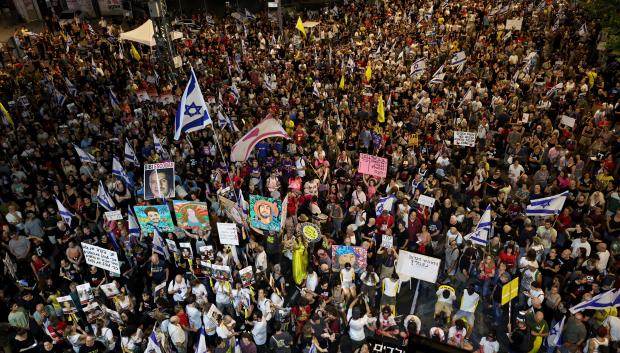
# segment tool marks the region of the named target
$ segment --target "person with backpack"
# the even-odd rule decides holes
[[[282,327],[280,322],[274,322],[273,327],[276,333],[272,335],[269,340],[269,348],[271,352],[276,353],[292,353],[293,338],[289,332],[283,331]]]

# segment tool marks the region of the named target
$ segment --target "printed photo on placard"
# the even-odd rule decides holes
[[[254,275],[253,271],[252,266],[247,266],[239,271],[239,275],[243,286],[247,287],[251,286],[254,282]]]
[[[209,278],[213,277],[213,271],[212,264],[208,261],[200,261],[201,269],[202,267],[202,272],[204,276]]]
[[[213,275],[213,277],[217,279],[217,280],[230,281],[232,280],[232,274],[230,266],[212,265]]]
[[[201,260],[214,260],[215,256],[214,250],[212,245],[208,245],[206,246],[200,246],[199,251]]]
[[[175,228],[170,211],[167,205],[154,205],[150,206],[134,206],[134,210],[138,221],[143,232],[152,233],[156,227],[161,232],[172,232]]]
[[[77,284],[76,288],[80,302],[83,306],[94,300],[94,297],[92,289],[90,283],[86,283],[78,285]]]
[[[115,283],[107,283],[109,284],[104,284],[100,286],[101,290],[103,291],[107,298],[112,298],[120,294],[120,293]]]
[[[218,200],[225,213],[228,218],[238,224],[247,225],[246,215],[238,204],[222,196],[218,196]]]
[[[350,263],[356,272],[360,269],[365,269],[367,265],[367,250],[360,246],[352,246],[336,245],[332,245],[332,268],[334,272],[339,272],[343,267],[344,269],[346,263]]]
[[[185,229],[190,229],[195,227],[202,228],[210,228],[209,219],[209,208],[206,203],[198,202],[192,202],[173,200],[173,206],[178,226]]]
[[[71,297],[72,296],[63,296],[56,299],[61,306],[63,314],[68,315],[73,314],[77,312],[77,308]]]
[[[103,315],[103,311],[100,305],[96,302],[93,302],[83,307],[83,311],[85,312],[87,319],[88,322],[91,323],[93,322],[102,315]]]
[[[170,199],[175,197],[175,183],[174,162],[161,162],[163,163],[149,164],[144,164],[144,199],[147,200],[159,198],[166,199]]]
[[[281,228],[281,201],[271,198],[254,195],[250,195],[250,220],[251,226],[263,230],[280,232]]]
[[[191,245],[191,243],[187,242],[181,242],[183,243],[179,243],[179,245],[181,249],[181,254],[183,259],[188,260],[192,260],[193,258],[193,251]]]

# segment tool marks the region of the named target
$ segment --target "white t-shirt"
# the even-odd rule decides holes
[[[362,341],[365,339],[365,335],[364,328],[366,325],[376,321],[376,318],[370,318],[365,315],[360,318],[356,320],[352,318],[352,311],[350,308],[347,313],[347,320],[349,324],[349,335],[351,340],[358,341]]]
[[[448,339],[454,339],[454,343],[458,345],[462,343],[465,337],[467,332],[465,328],[459,331],[457,331],[456,326],[452,326],[449,330],[448,335]]]
[[[499,351],[499,344],[496,340],[494,341],[487,341],[487,337],[483,337],[480,342],[480,345],[483,350],[481,350],[485,353],[498,353]]]
[[[307,276],[306,281],[306,288],[311,291],[314,292],[318,284],[318,275],[314,272],[313,272]]]
[[[201,283],[196,286],[192,287],[192,294],[195,295],[198,300],[206,300],[207,298],[208,293],[205,286]]]
[[[620,341],[620,318],[619,318],[615,316],[608,316],[603,323],[603,325],[608,327],[610,336],[612,342],[616,342]]]
[[[345,268],[341,269],[342,282],[345,283],[349,283],[353,282],[354,271],[352,267],[348,270]]]
[[[599,272],[603,272],[607,267],[610,256],[610,252],[607,250],[603,251],[605,252],[597,252],[597,254],[599,258],[599,260],[596,267]]]
[[[439,302],[450,304],[451,306],[455,299],[456,301],[456,297],[454,293],[455,292],[449,291],[450,290],[444,288],[440,288],[436,293],[438,299],[436,300]],[[451,295],[447,298],[444,298],[443,293],[446,290],[448,290],[450,294]]]
[[[228,285],[223,284],[219,281],[215,284],[214,288],[216,292],[216,303],[223,304],[228,304],[230,303],[230,299],[229,294],[231,294],[230,286]]]
[[[474,292],[470,295],[465,291],[464,291],[461,302],[460,310],[467,312],[474,313],[479,302],[480,296],[480,295]]]
[[[267,323],[264,318],[260,321],[254,321],[254,325],[252,329],[252,334],[254,338],[254,341],[256,345],[263,345],[266,343],[267,339]]]
[[[174,292],[173,297],[174,301],[180,302],[184,300],[187,294],[188,288],[188,286],[185,280],[183,279],[181,283],[177,283],[174,279],[169,284],[168,288],[168,292]]]
[[[393,281],[389,278],[384,278],[383,283],[383,293],[391,297],[395,297],[397,293],[399,285],[399,281]]]
[[[581,241],[581,237],[576,239],[575,238],[571,244],[572,252],[572,257],[576,258],[577,257],[579,256],[579,248],[583,248],[586,249],[586,257],[590,257],[591,247],[588,241],[584,242]]]
[[[186,340],[186,336],[185,332],[182,327],[178,324],[175,325],[170,323],[168,326],[168,332],[171,339],[172,343],[176,345],[175,343],[179,343],[182,345],[184,344]]]
[[[410,321],[411,321],[415,322],[416,326],[416,334],[420,334],[421,324],[421,320],[415,315],[409,315],[404,319],[403,324],[403,325],[406,329],[408,326]]]

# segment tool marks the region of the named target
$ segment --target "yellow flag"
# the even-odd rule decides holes
[[[141,59],[141,57],[139,53],[136,48],[135,48],[133,44],[131,46],[131,53],[135,60],[140,61]]]
[[[370,62],[369,62],[365,72],[365,77],[368,82],[371,80],[372,75],[372,71]]]
[[[346,88],[345,87],[345,79],[344,74],[342,74],[341,79],[339,84],[339,88],[342,89]]]
[[[345,25],[348,25],[348,16],[346,13],[344,18],[345,22]]]
[[[303,23],[301,19],[301,17],[298,17],[297,23],[295,27],[297,29],[303,34],[303,35],[305,39],[306,35],[305,29]]]
[[[378,121],[382,123],[385,122],[385,115],[384,104],[382,96],[382,94],[379,98],[378,106],[377,109],[378,117]]]
[[[14,129],[14,123],[9,113],[6,109],[2,103],[0,103],[0,111],[8,124],[10,124]]]

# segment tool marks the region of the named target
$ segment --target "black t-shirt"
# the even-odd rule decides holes
[[[84,345],[80,348],[79,353],[102,353],[106,352],[105,346],[101,342],[97,341],[95,341],[93,345],[94,346],[89,347],[85,345]]]
[[[545,266],[552,268],[554,268],[559,265],[561,265],[561,264],[560,260],[556,257],[555,259],[550,259],[548,255],[544,262]],[[546,276],[554,276],[556,273],[549,270],[541,267],[541,273]]]

